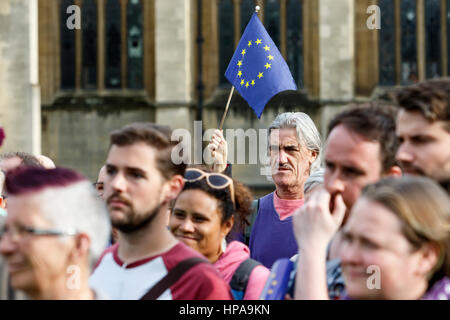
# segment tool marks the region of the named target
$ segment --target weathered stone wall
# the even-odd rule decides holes
[[[43,86],[42,131],[39,109],[36,105],[38,83],[36,79],[37,65],[32,48],[37,19],[32,8],[35,0],[0,0],[0,124],[6,128],[8,136],[3,151],[17,149],[38,153],[42,133],[42,153],[54,159],[56,164],[76,168],[94,181],[99,169],[106,159],[109,132],[134,121],[153,121],[176,128],[185,128],[191,131],[192,139],[196,112],[196,63],[196,0],[156,0],[151,2],[151,7],[145,6],[147,24],[152,21],[146,28],[146,45],[152,47],[151,63],[155,70],[145,69],[146,88],[143,92],[135,93],[125,91],[84,93],[80,92],[64,93],[59,92],[58,40],[57,28],[58,10],[50,0],[40,2],[39,38],[41,81]],[[257,119],[253,112],[236,92],[233,97],[228,116],[224,125],[224,129],[266,129],[279,113],[289,111],[301,111],[309,114],[318,127],[322,135],[326,135],[326,124],[341,106],[354,99],[355,76],[354,29],[355,4],[353,0],[319,0],[304,3],[304,15],[307,49],[305,67],[305,76],[311,85],[296,93],[290,92],[279,94],[269,102],[261,118]],[[203,5],[207,13],[203,20],[205,41],[203,54],[204,60],[203,78],[206,88],[203,112],[203,129],[216,128],[220,122],[229,93],[227,89],[217,87],[218,50],[217,25],[210,29],[207,24],[213,24],[217,16],[216,4],[208,3]],[[236,164],[238,153],[234,142],[234,177],[253,187],[257,195],[272,190],[274,185],[260,174],[260,164]],[[245,159],[249,163],[249,152],[259,152],[260,146],[249,145],[248,138]]]
[[[77,169],[93,181],[95,181],[99,170],[106,160],[109,143],[109,134],[112,130],[119,129],[125,125],[135,122],[150,121],[155,122],[154,108],[144,102],[137,102],[124,108],[120,103],[120,98],[116,105],[109,101],[85,98],[87,99],[60,99],[54,106],[42,108],[42,139],[43,153],[53,159],[57,165]]]
[[[320,56],[320,100],[345,101],[353,99],[354,95],[354,0],[319,0]]]

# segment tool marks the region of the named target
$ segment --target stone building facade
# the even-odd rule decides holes
[[[448,0],[318,0],[0,0],[0,125],[4,127],[7,135],[2,151],[19,150],[48,155],[59,165],[75,168],[94,180],[106,157],[109,132],[133,121],[154,121],[193,132],[201,88],[203,107],[201,116],[203,129],[214,128],[219,124],[231,87],[223,81],[222,73],[256,4],[262,7],[259,16],[290,66],[300,90],[281,93],[272,99],[259,120],[238,93],[233,96],[224,129],[265,129],[279,112],[302,111],[310,115],[325,136],[326,121],[341,107],[351,102],[367,100],[415,76],[414,81],[448,74],[447,49]],[[234,175],[252,187],[257,194],[273,189],[272,184],[260,173],[260,166],[235,164]],[[367,8],[377,4],[381,10],[381,29],[370,28],[368,22],[373,12]],[[72,30],[66,25],[76,11],[74,5],[80,9],[81,28]],[[437,58],[431,47],[436,40],[439,45]],[[430,38],[435,33],[437,22],[439,33],[437,40]],[[407,38],[411,33],[410,27],[414,27],[414,38]],[[199,28],[203,36],[199,41]]]

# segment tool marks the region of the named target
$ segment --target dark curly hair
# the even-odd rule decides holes
[[[450,78],[442,78],[438,79],[431,79],[412,85],[391,91],[390,96],[396,101],[400,108],[404,109],[407,111],[418,111],[427,119],[431,121],[443,121],[445,124],[445,129],[450,133]]]
[[[207,183],[205,179],[193,182],[185,182],[182,192],[189,190],[199,190],[203,191],[219,201],[219,209],[221,213],[221,222],[222,224],[229,220],[233,216],[235,216],[235,226],[243,233],[245,226],[250,224],[247,218],[251,213],[253,196],[249,188],[237,180],[233,179],[233,184],[235,196],[235,208],[234,208],[230,192],[230,188],[219,189],[211,188]],[[208,169],[202,166],[197,168],[209,173],[215,173]]]

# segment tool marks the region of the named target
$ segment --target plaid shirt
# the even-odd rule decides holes
[[[327,278],[327,284],[329,296],[331,300],[337,300],[342,299],[345,294],[345,286],[344,279],[342,273],[340,259],[334,259],[327,262],[326,268]]]

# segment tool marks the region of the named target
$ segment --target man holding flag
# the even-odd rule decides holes
[[[292,229],[292,214],[303,205],[304,199],[303,186],[310,173],[319,167],[319,156],[321,149],[321,139],[316,127],[310,117],[302,112],[279,114],[269,129],[269,152],[272,177],[277,190],[257,200],[252,226],[249,243],[251,258],[260,262],[268,268],[279,258],[289,258],[297,252],[297,246]],[[285,61],[259,19],[255,12],[247,26],[225,74],[233,86],[230,96],[235,88],[248,103],[259,118],[267,102],[277,93],[287,90],[298,90]],[[224,170],[226,165],[226,143],[220,131],[216,131],[208,147],[212,152],[216,164],[213,168],[218,171]],[[224,117],[221,123],[220,130],[223,123]]]

